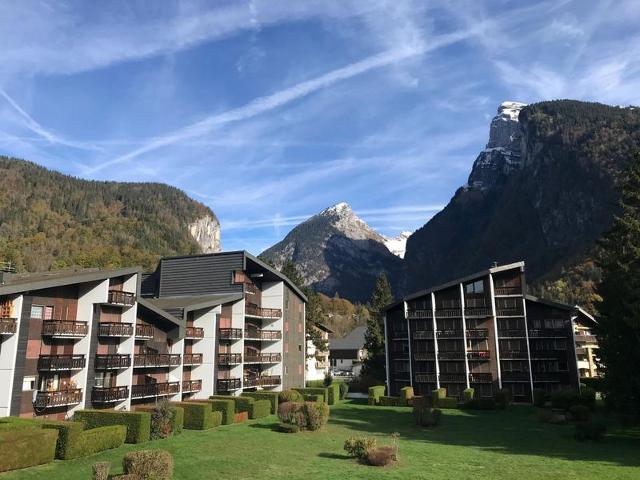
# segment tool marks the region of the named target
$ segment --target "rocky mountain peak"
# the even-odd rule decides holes
[[[384,243],[384,238],[367,225],[368,224],[357,216],[348,203],[344,202],[340,202],[324,210],[307,221],[313,221],[315,217],[319,217],[329,222],[331,226],[348,238],[355,240],[363,240],[370,239]]]

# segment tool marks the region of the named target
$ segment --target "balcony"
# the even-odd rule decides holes
[[[154,330],[153,326],[144,324],[137,324],[135,330],[135,335],[136,339],[153,339],[154,335]]]
[[[281,384],[281,376],[270,375],[272,376],[251,377],[247,377],[244,379],[243,386],[246,387],[256,387],[260,386],[262,387],[273,386],[277,386]]]
[[[493,381],[493,377],[491,373],[470,373],[469,376],[469,382],[472,383],[492,383]]]
[[[463,360],[465,359],[465,355],[464,351],[439,351],[438,354],[438,359],[441,360]]]
[[[88,332],[88,326],[87,322],[55,320],[47,320],[43,322],[42,336],[50,336],[56,338],[80,338],[86,336]]]
[[[115,387],[93,387],[92,392],[92,402],[104,404],[105,403],[114,403],[126,400],[129,398],[129,386],[117,386]]]
[[[186,339],[195,340],[203,339],[204,337],[204,328],[196,327],[186,327],[185,333],[185,337]]]
[[[433,317],[433,313],[431,309],[417,309],[413,310],[408,310],[407,315],[408,319],[430,319]]]
[[[551,359],[566,356],[566,350],[531,350],[530,355],[531,359]]]
[[[435,360],[435,352],[414,352],[414,359],[417,361],[431,361]]]
[[[135,293],[127,292],[116,290],[109,290],[108,294],[108,298],[107,302],[112,305],[121,306],[134,306],[136,299]]]
[[[34,408],[39,409],[54,408],[79,404],[82,402],[82,389],[68,389],[70,390],[46,391],[39,391],[37,392],[34,404]]]
[[[76,370],[80,370],[84,368],[86,364],[86,360],[84,355],[39,355],[37,366],[38,370],[43,371],[57,371]]]
[[[13,318],[0,318],[0,335],[11,335],[16,333],[17,325],[17,319]]]
[[[440,309],[436,308],[435,314],[436,318],[457,318],[462,317],[462,309],[460,308],[444,309]]]
[[[321,370],[328,368],[329,368],[330,364],[328,361],[316,361],[315,368]]]
[[[576,333],[575,335],[575,339],[576,343],[585,344],[597,344],[598,341],[596,336],[591,334],[582,334]]]
[[[491,317],[492,315],[491,309],[486,307],[470,307],[465,309],[465,317],[469,318],[474,317]]]
[[[238,328],[219,328],[219,338],[223,340],[237,340],[242,339],[242,329]]]
[[[261,354],[252,355],[248,354],[245,354],[245,363],[278,363],[282,361],[282,355],[279,353],[263,353]]]
[[[101,322],[99,325],[98,334],[99,336],[108,337],[130,337],[133,333],[133,326],[131,323],[111,322]]]
[[[222,353],[218,355],[218,363],[221,365],[234,365],[242,363],[242,354],[238,353]]]
[[[257,294],[258,289],[257,288],[255,284],[248,282],[244,282],[244,287],[245,293],[253,295]]]
[[[462,330],[438,330],[437,333],[437,337],[440,338],[464,338],[464,334]]]
[[[506,337],[511,337],[522,338],[526,337],[526,331],[523,329],[499,329],[498,332],[499,337],[503,338]]]
[[[245,328],[244,332],[244,336],[245,340],[271,341],[281,340],[282,336],[282,332],[278,330],[267,330],[255,328]]]
[[[185,353],[183,357],[183,365],[188,366],[192,366],[201,365],[203,361],[203,354],[199,353]]]
[[[567,371],[562,372],[561,370],[556,372],[533,372],[533,382],[566,382],[568,373]]]
[[[266,319],[277,319],[282,317],[282,309],[266,308],[261,308],[254,305],[245,305],[245,315],[248,316]]]
[[[496,307],[496,316],[501,317],[519,317],[524,315],[524,310],[520,307]]]
[[[414,331],[413,334],[413,338],[416,339],[433,339],[434,337],[434,331],[421,330],[419,331]]]
[[[453,374],[443,373],[445,374],[440,374],[439,377],[441,383],[466,383],[466,375],[464,374]]]
[[[104,370],[125,369],[131,367],[131,356],[127,354],[100,354],[95,356],[94,370]]]
[[[528,353],[527,351],[517,350],[506,350],[504,351],[500,351],[500,358],[503,359],[527,359],[528,357]]]
[[[499,296],[522,295],[522,287],[520,286],[507,286],[503,287],[496,287],[495,290],[495,296]]]
[[[501,377],[503,381],[515,381],[530,382],[530,376],[529,372],[510,372],[502,372]]]
[[[217,386],[217,391],[228,391],[237,390],[241,388],[241,378],[228,378],[226,379],[218,379],[216,384]]]
[[[182,393],[193,393],[201,391],[202,387],[202,380],[183,380],[182,383]]]
[[[136,354],[134,357],[134,368],[158,368],[179,366],[181,362],[181,354]]]
[[[467,352],[467,358],[470,360],[489,360],[491,356],[489,350],[471,350]]]
[[[415,376],[415,381],[418,383],[436,383],[436,374],[430,373],[416,373]]]
[[[529,337],[536,338],[566,338],[569,332],[571,331],[560,328],[561,329],[530,329],[528,332]]]
[[[180,393],[180,382],[174,382],[153,383],[142,385],[132,385],[132,398],[135,399],[155,397],[174,395]]]
[[[489,333],[488,329],[470,329],[466,330],[466,336],[469,338],[488,338],[489,334]]]

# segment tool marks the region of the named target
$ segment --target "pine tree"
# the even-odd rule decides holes
[[[640,364],[640,154],[637,154],[626,172],[621,187],[620,215],[615,218],[612,228],[600,241],[601,251],[599,262],[603,275],[597,291],[603,299],[598,308],[600,313],[599,322],[596,331],[599,343],[600,370],[604,373],[604,386],[608,402],[617,409],[640,412],[640,376],[632,366]]]
[[[378,278],[370,301],[369,310],[370,314],[367,323],[367,329],[365,335],[365,348],[367,351],[367,357],[363,366],[363,374],[372,376],[381,380],[385,378],[385,350],[384,345],[385,341],[384,336],[384,308],[392,302],[393,298],[390,285],[385,274],[381,273]]]

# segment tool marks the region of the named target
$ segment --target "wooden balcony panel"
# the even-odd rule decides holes
[[[84,368],[86,364],[86,359],[84,355],[40,355],[38,359],[37,368],[41,371],[55,371],[76,370],[80,370]]]
[[[252,305],[245,305],[245,315],[250,316],[262,318],[275,319],[282,317],[282,309],[266,308],[262,308]]]
[[[202,364],[203,360],[203,354],[199,353],[188,353],[183,355],[183,365],[198,365]]]
[[[503,337],[508,337],[525,338],[526,336],[526,331],[523,329],[499,329],[498,332],[498,336],[502,338]]]
[[[83,337],[87,335],[88,331],[88,323],[83,321],[63,320],[47,320],[43,322],[42,335],[45,336],[50,336],[58,338],[66,338]]]
[[[140,385],[132,385],[132,398],[136,399],[143,398],[166,396],[174,395],[180,392],[180,382],[176,381],[177,382],[169,382],[155,383]]]
[[[98,354],[95,358],[94,368],[97,370],[124,369],[131,367],[131,356],[127,354]]]
[[[251,328],[245,328],[244,332],[244,336],[245,340],[273,341],[282,340],[282,332],[278,330],[270,330]]]
[[[461,350],[462,351],[439,351],[438,354],[438,359],[441,360],[464,360],[465,358],[465,352]]]
[[[98,334],[99,336],[108,337],[129,337],[133,335],[134,329],[133,324],[129,323],[113,322],[99,322]]]
[[[413,338],[416,339],[433,339],[434,337],[434,333],[433,331],[423,330],[419,330],[417,331],[413,331]]]
[[[436,308],[435,313],[436,318],[457,318],[462,317],[462,309],[460,308],[454,308],[440,309]]]
[[[154,330],[153,326],[144,324],[136,324],[135,329],[135,335],[137,339],[153,339],[154,335]]]
[[[466,332],[466,336],[469,338],[488,338],[489,334],[489,330],[487,329],[467,329]]]
[[[202,380],[183,380],[182,385],[182,392],[185,393],[193,393],[201,391],[202,387]]]
[[[437,337],[440,338],[464,338],[464,334],[462,330],[438,330],[437,333]]]
[[[222,353],[218,355],[218,363],[224,365],[229,365],[238,364],[242,363],[242,354],[238,353]]]
[[[113,403],[123,401],[129,398],[129,386],[117,386],[115,387],[93,387],[92,392],[91,398],[93,403]]]
[[[17,318],[0,318],[0,335],[11,335],[16,333],[17,329]]]
[[[276,386],[281,384],[281,376],[271,375],[270,376],[252,377],[245,377],[243,383],[244,387],[252,387],[263,386],[261,387],[270,386]]]
[[[500,351],[500,358],[503,359],[527,359],[528,357],[528,353],[527,351],[517,350],[503,350],[505,351]]]
[[[529,372],[507,372],[503,371],[501,374],[502,381],[521,381],[530,382],[530,376]]]
[[[135,305],[136,299],[136,295],[135,293],[116,290],[109,290],[108,294],[108,298],[107,302],[110,304],[120,306],[131,306]]]
[[[181,354],[136,354],[134,357],[134,368],[158,368],[178,366],[181,364]]]
[[[430,373],[431,374],[420,373],[416,373],[415,376],[416,382],[421,383],[436,383],[436,374]]]
[[[238,340],[243,338],[242,334],[243,330],[239,328],[220,328],[218,332],[219,334],[219,338],[223,340]]]
[[[490,308],[484,307],[467,307],[469,308],[465,308],[465,317],[488,317],[492,316],[492,313]]]
[[[572,332],[568,329],[564,329],[560,328],[561,329],[529,329],[528,333],[529,337],[534,338],[565,338]]]
[[[496,316],[501,317],[519,317],[524,316],[524,312],[522,308],[508,308],[500,307],[502,308],[497,307],[496,310]]]
[[[430,319],[433,317],[433,313],[431,309],[416,309],[412,310],[408,310],[407,315],[408,319]]]
[[[493,377],[491,373],[473,373],[469,374],[469,379],[470,383],[491,383],[494,381]]]
[[[464,374],[454,374],[440,373],[439,378],[441,383],[466,383],[466,375]]]
[[[491,358],[491,354],[490,350],[471,350],[467,352],[467,358],[471,360],[488,360]]]
[[[279,353],[262,353],[264,354],[252,355],[245,354],[244,363],[278,363],[282,361],[282,355]]]
[[[241,378],[228,378],[226,379],[218,379],[216,383],[217,389],[219,391],[226,391],[237,390],[241,388]]]
[[[413,355],[415,360],[418,361],[431,361],[435,360],[435,352],[414,352]]]
[[[508,287],[495,287],[495,296],[499,296],[522,295],[522,287],[520,286],[512,286]]]
[[[76,405],[82,402],[82,389],[67,389],[69,390],[45,391],[37,391],[34,404],[34,408],[39,409],[53,408],[74,405]]]
[[[185,337],[188,339],[197,340],[204,338],[204,328],[198,327],[186,327],[185,333]]]

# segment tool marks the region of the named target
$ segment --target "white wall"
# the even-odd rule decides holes
[[[9,416],[14,377],[18,343],[18,339],[21,321],[23,301],[23,296],[21,295],[13,299],[13,315],[17,320],[17,328],[15,334],[8,336],[3,336],[0,348],[0,384],[3,388],[0,388],[0,417]]]
[[[216,316],[221,313],[221,306],[200,310],[193,313],[194,317],[193,327],[204,328],[204,337],[197,341],[193,341],[192,353],[201,353],[203,357],[202,365],[191,367],[191,378],[194,380],[202,380],[202,388],[200,392],[193,394],[192,398],[201,399],[205,399],[214,394],[215,368],[216,363],[215,358],[215,353],[217,333],[217,329]]]
[[[281,280],[277,282],[263,282],[262,287],[262,308],[271,308],[284,310],[284,284]],[[284,356],[284,343],[281,339],[277,341],[261,342],[262,350],[263,353],[279,353]],[[263,329],[274,330],[278,330],[284,334],[284,322],[282,317],[273,321],[263,320]],[[283,377],[283,362],[275,364],[268,364],[269,368],[265,370],[264,375],[278,375]],[[271,390],[282,391],[282,385]]]

